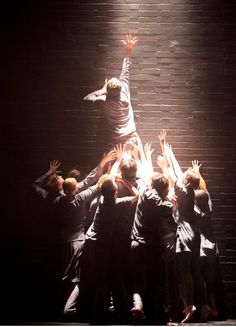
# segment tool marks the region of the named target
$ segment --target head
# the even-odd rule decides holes
[[[210,211],[209,202],[209,196],[207,192],[203,190],[199,189],[197,190],[195,190],[195,203],[198,207],[203,213],[206,213]]]
[[[69,177],[65,179],[63,184],[63,188],[64,192],[68,197],[72,197],[76,194],[78,189],[77,186],[77,181],[76,179],[72,177]]]
[[[151,179],[151,187],[155,189],[161,198],[163,199],[167,196],[169,189],[169,183],[168,179],[161,174],[159,173],[154,173]]]
[[[117,192],[117,186],[113,178],[111,177],[106,179],[105,179],[101,185],[101,193],[104,197],[105,200],[110,200],[115,199]]]
[[[48,186],[50,190],[61,191],[63,188],[63,184],[64,180],[62,176],[55,174],[53,174],[49,176],[48,182]]]
[[[101,187],[104,182],[104,181],[109,180],[111,179],[111,175],[107,174],[103,174],[99,179],[97,183],[98,187],[98,190],[101,191]]]
[[[183,181],[183,182],[186,187],[190,187],[194,189],[197,189],[199,187],[200,179],[199,177],[192,168],[188,168],[184,174]]]
[[[121,81],[120,83],[119,79],[116,78],[112,78],[108,80],[107,85],[107,95],[110,97],[118,97],[120,95],[121,89]]]
[[[137,164],[135,160],[133,159],[124,159],[121,161],[120,168],[122,178],[126,179],[127,180],[132,184],[134,184],[136,181],[137,168]]]
[[[67,178],[70,177],[72,177],[76,179],[78,183],[80,180],[81,182],[82,176],[81,171],[75,168],[71,169],[67,174]]]

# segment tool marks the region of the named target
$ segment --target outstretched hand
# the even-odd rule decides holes
[[[137,37],[133,37],[132,35],[125,35],[125,39],[121,41],[124,46],[126,53],[126,57],[130,57],[133,49],[136,44],[138,40]]]
[[[159,135],[158,135],[161,147],[163,148],[166,142],[166,131],[164,130],[162,131],[161,131]]]
[[[104,167],[106,163],[109,163],[107,162],[115,160],[116,156],[116,152],[114,148],[112,150],[107,153],[104,153],[103,156],[102,161],[101,159],[100,166],[103,167]]]
[[[202,165],[203,164],[199,164],[198,160],[193,160],[192,163],[192,167],[195,173],[199,174],[200,172],[200,168]]]
[[[52,160],[54,161],[50,161],[50,166],[48,171],[48,175],[52,175],[56,173],[59,173],[62,172],[57,170],[61,164],[62,163],[57,160]]]
[[[151,157],[153,152],[154,152],[154,148],[153,150],[151,143],[146,143],[144,146],[144,151],[146,158],[149,157]]]
[[[125,150],[125,145],[121,144],[117,144],[114,148],[116,156],[116,160],[118,161],[122,161],[121,160],[123,156],[123,154]]]

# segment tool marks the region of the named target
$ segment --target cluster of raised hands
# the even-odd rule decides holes
[[[112,149],[108,153],[104,154],[99,164],[103,168],[108,163],[108,167],[106,173],[114,176],[119,173],[119,166],[123,158],[124,159],[132,159],[136,161],[138,169],[138,176],[144,179],[148,183],[154,171],[152,157],[154,150],[152,147],[151,143],[147,143],[143,146],[140,140],[138,144],[132,144],[132,146],[124,144],[118,144]],[[172,187],[175,181],[173,175],[170,171],[174,169],[177,180],[177,178],[181,179],[183,173],[174,155],[171,145],[166,142],[166,131],[162,130],[158,136],[160,144],[161,150],[161,154],[157,155],[156,160],[157,166],[161,169],[161,173],[170,180],[172,179],[172,183],[169,183]],[[62,173],[58,170],[61,164],[58,160],[54,160],[50,162],[50,166],[47,175]],[[200,168],[202,164],[199,163],[198,160],[193,160],[191,169],[200,176]]]

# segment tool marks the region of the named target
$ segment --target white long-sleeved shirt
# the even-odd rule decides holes
[[[136,128],[134,119],[134,115],[131,103],[130,95],[129,78],[131,59],[129,58],[124,58],[122,68],[121,74],[119,79],[122,85],[120,97],[116,98],[109,98],[108,96],[100,94],[100,90],[91,93],[86,96],[83,100],[94,101],[104,101],[103,111],[104,109],[104,114],[107,119],[111,132],[111,137],[114,143],[123,143],[127,140],[127,136],[128,136],[136,131]]]

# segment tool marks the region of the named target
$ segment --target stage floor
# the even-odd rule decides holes
[[[72,322],[62,322],[58,321],[52,322],[51,321],[49,322],[43,321],[45,322],[29,321],[23,321],[18,324],[14,324],[14,326],[43,326],[47,325],[58,326],[88,326],[91,324]],[[206,323],[192,323],[186,324],[178,323],[178,326],[236,326],[236,319],[228,319],[224,321],[210,321]],[[126,325],[128,326],[135,326],[133,325]],[[10,326],[8,325],[6,324],[6,326]],[[136,326],[140,326],[142,325],[138,325]],[[126,326],[125,325],[121,325],[124,326]],[[0,325],[3,326],[5,325]]]

